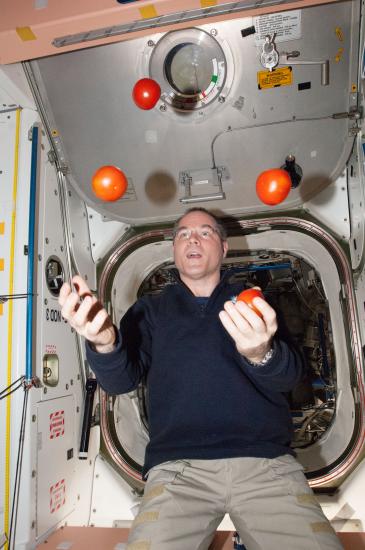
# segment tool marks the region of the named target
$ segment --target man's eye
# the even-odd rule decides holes
[[[188,232],[188,231],[183,230],[185,231],[180,231],[178,234],[178,238],[183,240],[188,238],[189,233]]]
[[[204,238],[208,238],[210,237],[212,233],[209,229],[206,229],[201,232],[201,236]]]

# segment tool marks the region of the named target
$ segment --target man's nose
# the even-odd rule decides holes
[[[198,233],[195,231],[191,231],[190,237],[189,238],[189,242],[200,243],[200,239]]]

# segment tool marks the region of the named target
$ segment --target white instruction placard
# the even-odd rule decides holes
[[[275,33],[275,42],[282,42],[291,40],[300,39],[302,35],[301,24],[301,10],[293,10],[293,11],[273,13],[274,14],[266,14],[252,18],[256,32],[254,36],[256,44],[260,44],[264,42],[267,35],[273,36]]]

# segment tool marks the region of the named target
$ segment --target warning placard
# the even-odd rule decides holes
[[[49,425],[50,433],[49,431],[50,437],[50,439],[54,439],[56,438],[64,435],[64,425],[65,423],[64,410],[60,410],[54,412],[50,414],[50,421]]]
[[[256,31],[255,36],[255,43],[258,45],[265,41],[265,37],[268,35],[273,36],[275,33],[275,42],[280,42],[297,39],[300,39],[302,34],[301,25],[301,10],[292,10],[290,11],[270,14],[266,14],[253,18],[254,26]]]
[[[290,85],[292,84],[292,67],[288,67],[278,68],[271,71],[259,71],[257,75],[258,89],[265,89],[283,86]]]
[[[49,492],[50,490],[50,513],[53,513],[65,504],[66,498],[66,494],[65,479],[62,479],[57,483],[51,486]]]

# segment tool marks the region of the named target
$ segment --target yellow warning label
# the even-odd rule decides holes
[[[336,36],[338,37],[339,41],[343,42],[343,33],[341,27],[336,27],[335,30]]]
[[[0,235],[3,235],[5,231],[5,224],[4,222],[0,222]]]
[[[271,71],[260,71],[257,73],[258,89],[264,89],[288,85],[292,85],[292,67],[287,67],[274,69]]]
[[[16,32],[22,41],[27,41],[36,40],[37,38],[30,27],[17,27],[16,30]]]
[[[0,271],[4,271],[4,259],[2,258],[0,258]]]
[[[344,50],[343,48],[339,48],[337,53],[335,57],[335,61],[338,62],[340,61],[343,54]]]
[[[0,303],[0,316],[4,315],[3,314],[3,305],[4,304]]]
[[[200,0],[200,4],[202,8],[205,8],[215,6],[217,4],[217,0]]]
[[[139,8],[139,10],[140,14],[142,19],[146,19],[153,18],[158,16],[158,14],[154,5],[152,4]]]

